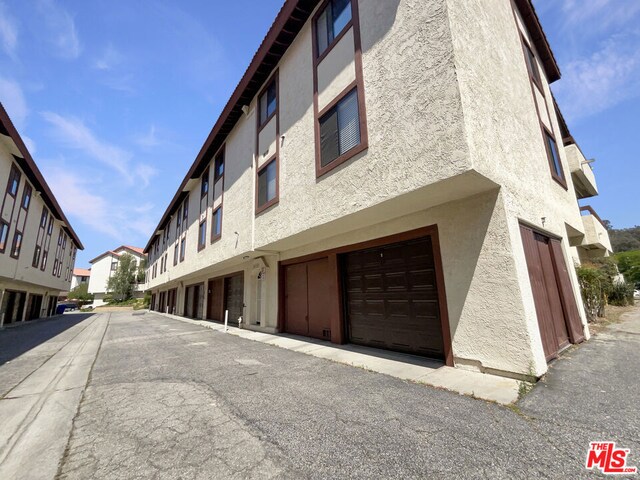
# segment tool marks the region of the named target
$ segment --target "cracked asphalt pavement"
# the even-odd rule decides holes
[[[629,465],[640,465],[640,416],[638,406],[637,372],[640,361],[640,310],[635,312],[554,363],[545,379],[512,409],[229,335],[151,313],[128,312],[93,315],[69,315],[0,332],[0,460],[0,478],[118,479],[307,478],[593,478],[599,475],[584,468],[589,441],[612,440],[631,450]]]

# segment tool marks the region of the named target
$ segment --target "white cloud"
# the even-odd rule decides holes
[[[81,52],[81,47],[74,19],[71,14],[58,5],[52,0],[38,0],[38,11],[43,19],[46,27],[48,40],[53,46],[58,56],[64,59],[74,59],[78,58]]]
[[[618,26],[629,23],[640,11],[640,2],[636,0],[565,0],[562,4],[562,10],[566,17],[566,24],[567,28],[574,28],[579,25],[581,34],[597,31],[603,31],[615,26]],[[588,27],[584,28],[585,21],[589,23]]]
[[[98,70],[105,71],[111,70],[122,62],[124,57],[112,44],[108,44],[101,56],[95,60],[92,67]]]
[[[9,14],[6,7],[3,2],[0,2],[0,40],[3,49],[11,58],[15,58],[15,51],[17,46],[18,30],[15,20]]]
[[[126,180],[128,184],[133,184],[135,176],[129,163],[132,157],[131,153],[107,142],[99,139],[81,120],[70,117],[64,117],[52,112],[43,112],[42,116],[53,128],[53,136],[63,144],[71,148],[79,150],[109,167],[122,176]]]
[[[585,57],[575,59],[567,63],[563,68],[563,79],[553,88],[558,96],[565,115],[570,119],[582,118],[605,110],[626,100],[640,96],[640,31],[632,34],[621,34],[613,36],[601,44],[600,48]]]
[[[33,139],[32,139],[26,135],[22,134],[21,137],[30,154],[33,156],[36,152],[37,149],[36,144]]]
[[[151,178],[159,173],[159,171],[153,167],[149,165],[144,164],[140,164],[135,167],[135,173],[138,180],[142,183],[143,187],[147,187],[150,183]]]
[[[148,133],[136,136],[134,140],[138,145],[144,148],[152,148],[160,145],[160,141],[157,136],[156,129],[155,125],[151,125]]]
[[[0,99],[16,127],[20,130],[24,128],[25,121],[29,113],[26,100],[22,90],[18,83],[0,76]]]

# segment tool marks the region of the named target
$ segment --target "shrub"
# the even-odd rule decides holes
[[[607,299],[607,295],[613,286],[612,280],[604,270],[595,265],[590,265],[587,264],[576,267],[577,275],[582,294],[584,304],[588,321],[591,322],[595,321],[597,317],[603,317],[605,314],[605,307]]]
[[[621,306],[634,305],[634,284],[624,281],[620,282],[614,282],[611,290],[608,295],[608,300],[611,305]]]

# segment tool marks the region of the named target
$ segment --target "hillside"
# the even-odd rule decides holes
[[[640,226],[630,227],[632,228],[618,229],[612,228],[609,222],[605,220],[605,224],[609,226],[608,230],[614,252],[624,252],[636,250],[640,250]]]

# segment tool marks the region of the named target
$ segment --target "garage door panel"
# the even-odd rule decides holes
[[[430,237],[406,242],[346,254],[343,264],[346,289],[347,318],[350,340],[355,343],[419,354],[442,357],[444,352],[433,255]]]

